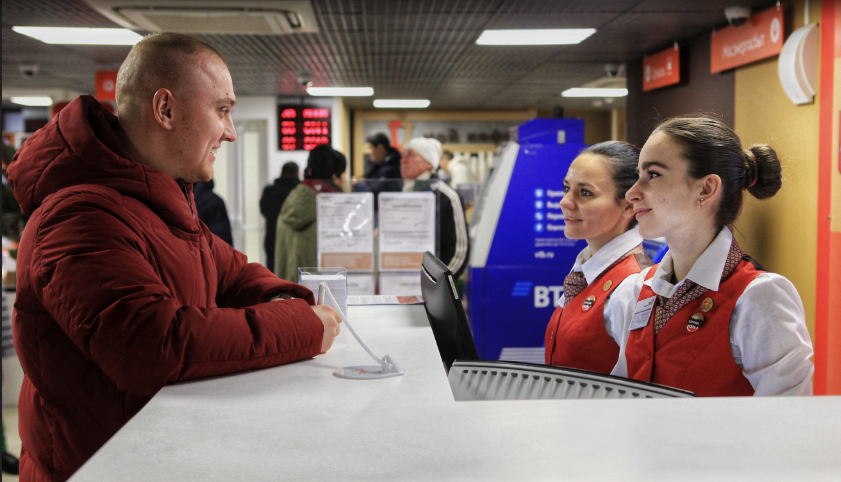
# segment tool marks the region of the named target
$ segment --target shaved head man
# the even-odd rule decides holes
[[[134,47],[121,67],[117,76],[116,97],[120,115],[121,138],[137,162],[162,170],[176,179],[182,179],[191,183],[210,180],[213,175],[213,163],[222,141],[233,142],[237,137],[231,118],[231,111],[236,101],[231,78],[224,60],[214,48],[196,39],[179,34],[163,33],[147,37]]]
[[[218,147],[237,138],[230,115],[236,100],[230,74],[221,55],[208,44],[182,34],[164,33],[147,36],[132,49],[118,73],[117,89],[118,119],[90,96],[80,96],[25,142],[8,173],[13,192],[29,222],[18,247],[14,335],[15,346],[25,372],[19,404],[19,425],[22,444],[20,481],[65,481],[166,384],[280,365],[327,352],[338,332],[340,319],[336,311],[324,305],[317,306],[309,289],[280,279],[215,236],[197,216],[193,192],[194,182],[211,180]]]

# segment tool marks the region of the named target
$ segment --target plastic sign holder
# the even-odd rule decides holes
[[[369,348],[360,338],[351,325],[342,310],[338,308],[338,304],[331,293],[327,284],[322,282],[319,286],[317,304],[324,304],[325,298],[325,294],[328,295],[332,304],[337,310],[344,323],[350,331],[353,336],[366,351],[379,365],[377,366],[351,366],[338,369],[334,374],[336,377],[351,379],[377,379],[404,375],[405,371],[387,354],[381,359],[374,354]]]

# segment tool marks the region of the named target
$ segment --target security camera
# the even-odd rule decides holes
[[[19,70],[20,74],[26,79],[33,79],[38,73],[39,69],[39,65],[29,64],[19,64]]]
[[[306,71],[302,71],[297,74],[297,83],[301,86],[308,87],[312,85],[312,74]]]
[[[730,25],[737,27],[742,25],[750,18],[751,14],[751,7],[747,6],[732,6],[725,8],[724,13]]]
[[[609,63],[605,65],[606,76],[610,78],[620,77],[622,73],[622,64],[613,63]]]

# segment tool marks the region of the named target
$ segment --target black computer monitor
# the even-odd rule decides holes
[[[421,283],[422,296],[424,300],[426,312],[447,374],[455,360],[479,360],[478,354],[472,334],[465,312],[458,295],[452,273],[449,268],[431,253],[427,251],[424,255],[422,266]]]

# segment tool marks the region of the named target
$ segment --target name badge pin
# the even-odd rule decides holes
[[[687,326],[687,330],[690,332],[695,332],[703,325],[704,321],[704,316],[700,313],[695,313],[689,320]]]
[[[612,285],[612,280],[608,280],[604,283],[603,290],[604,291],[605,291],[609,290]]]
[[[596,297],[591,295],[592,296],[587,297],[583,303],[582,308],[583,311],[588,311],[595,303]]]

